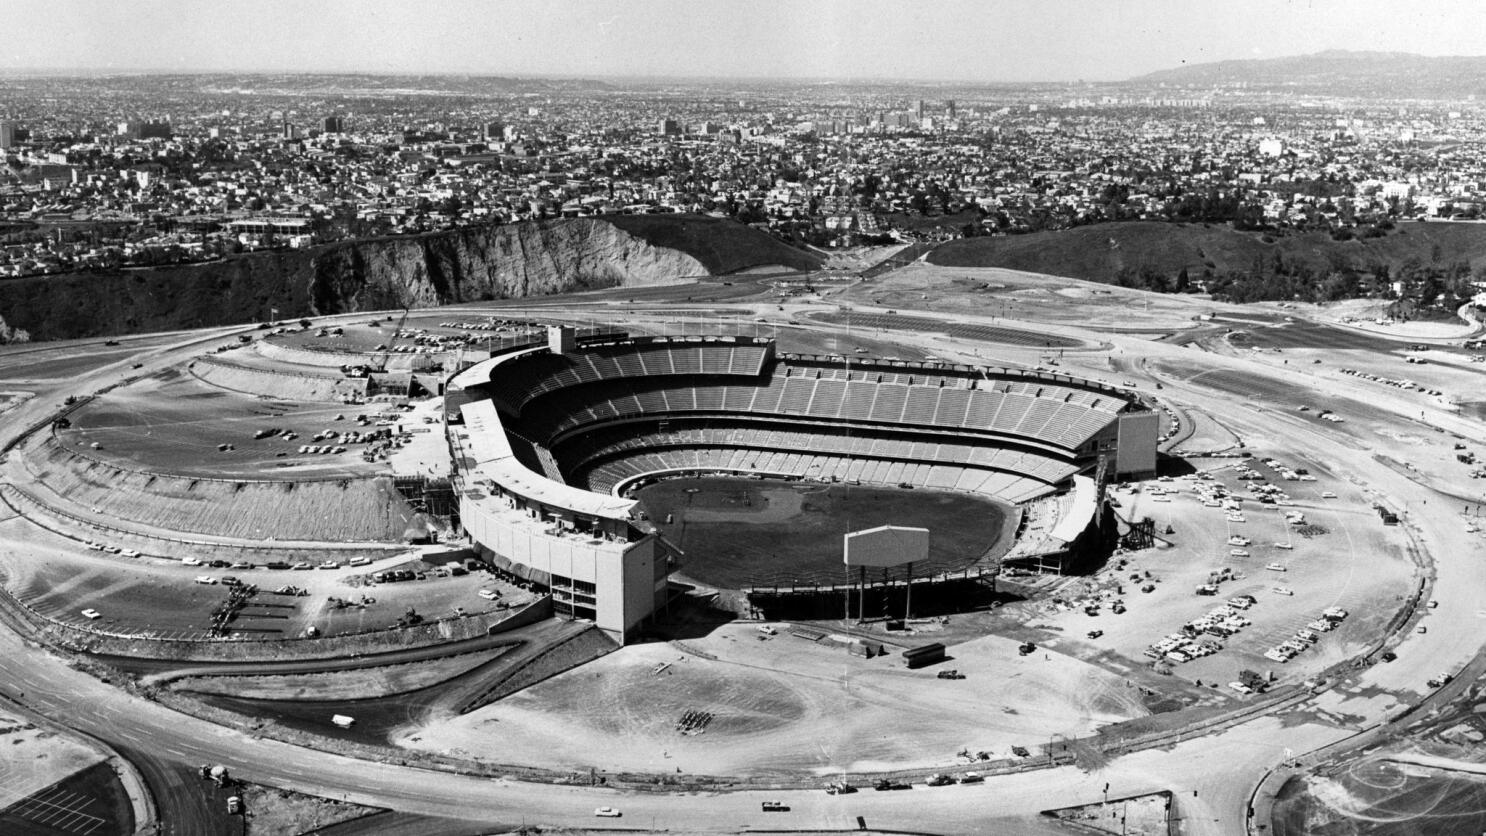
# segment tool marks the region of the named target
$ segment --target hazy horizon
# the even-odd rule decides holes
[[[1181,65],[1249,58],[1274,58],[1337,49],[1441,55],[1486,55],[1486,4],[1465,0],[1424,0],[1405,6],[1381,0],[1265,0],[1215,9],[1177,0],[1035,2],[948,0],[930,5],[899,0],[774,0],[745,4],[651,0],[565,0],[537,6],[512,2],[341,0],[320,2],[163,0],[102,5],[82,0],[8,0],[11,34],[0,39],[0,73],[344,73],[720,81],[855,81],[951,84],[1114,82]]]

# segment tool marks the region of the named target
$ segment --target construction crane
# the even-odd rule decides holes
[[[387,366],[397,338],[401,331],[411,310],[406,306],[398,320],[391,336],[385,345],[385,349],[379,358],[378,365],[381,371],[387,371]]]

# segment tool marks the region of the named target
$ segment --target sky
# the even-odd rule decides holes
[[[0,0],[0,70],[315,71],[387,73],[467,73],[522,76],[619,77],[753,77],[963,81],[967,82],[1114,81],[1174,66],[1232,59],[1278,57],[1335,49],[1403,51],[1429,55],[1486,55],[1486,3],[1481,0],[521,0]]]

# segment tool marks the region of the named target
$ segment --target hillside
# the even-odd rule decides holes
[[[12,333],[15,339],[52,340],[243,323],[269,319],[274,308],[280,318],[532,296],[614,286],[638,287],[685,282],[703,275],[780,262],[798,252],[762,233],[735,222],[662,214],[613,223],[606,219],[577,219],[475,227],[416,236],[342,242],[301,250],[277,250],[246,254],[211,263],[0,280],[0,337]],[[622,222],[641,230],[633,235],[621,227]]]
[[[605,220],[655,246],[679,250],[697,259],[714,275],[728,274],[753,267],[775,264],[801,270],[818,269],[822,260],[817,255],[792,247],[734,220],[702,215],[659,214],[655,215],[608,215]]]
[[[1309,55],[1262,59],[1245,59],[1196,64],[1155,72],[1130,80],[1135,83],[1186,86],[1219,86],[1241,84],[1254,88],[1278,88],[1369,96],[1414,95],[1436,97],[1459,97],[1486,92],[1486,56],[1426,56],[1408,53],[1330,50]]]
[[[972,267],[1000,267],[1114,284],[1122,270],[1139,271],[1149,269],[1174,278],[1184,267],[1195,280],[1207,269],[1216,275],[1226,271],[1250,271],[1257,263],[1272,265],[1276,253],[1287,264],[1305,263],[1320,273],[1343,262],[1363,271],[1380,262],[1393,270],[1412,259],[1424,264],[1466,261],[1474,268],[1486,265],[1486,225],[1462,223],[1404,223],[1382,238],[1337,242],[1326,233],[1314,232],[1281,236],[1267,243],[1261,233],[1239,232],[1223,225],[1123,222],[1080,227],[1063,231],[999,237],[960,239],[940,245],[927,257],[930,263],[945,266]]]

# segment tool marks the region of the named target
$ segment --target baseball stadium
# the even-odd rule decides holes
[[[979,513],[994,530],[1032,503],[1058,519],[1046,536],[1016,558],[1071,557],[1097,524],[1105,479],[1154,473],[1159,416],[1124,390],[1064,375],[1003,368],[778,352],[772,340],[743,336],[632,337],[615,333],[581,336],[571,327],[552,326],[546,345],[500,353],[451,377],[445,402],[459,475],[460,521],[477,551],[504,570],[551,589],[557,613],[591,621],[622,642],[667,602],[672,570],[685,566],[689,578],[706,583],[709,574],[753,597],[779,593],[779,586],[829,593],[844,580],[841,556],[826,539],[808,538],[787,548],[733,551],[728,558],[762,564],[718,574],[708,563],[716,554],[689,553],[678,544],[671,505],[652,516],[643,495],[646,486],[681,477],[732,477],[894,490],[905,495],[873,512],[875,520],[914,521],[916,506],[980,500],[988,506]],[[986,544],[970,544],[920,560],[920,578],[968,576],[987,554]],[[705,488],[695,484],[683,490],[689,511]],[[911,583],[883,567],[880,584]],[[731,540],[747,539],[749,526],[729,525]]]

